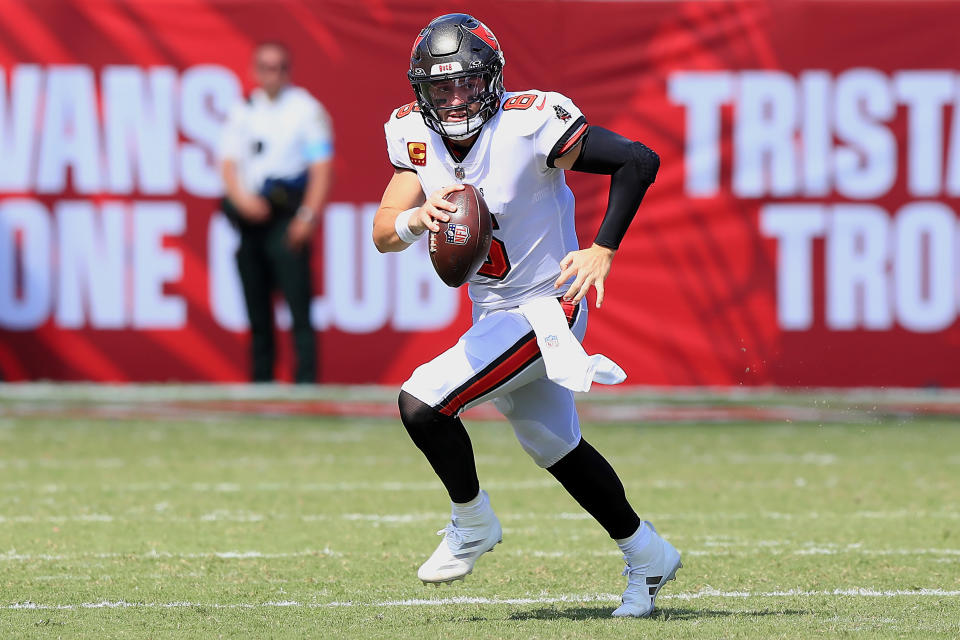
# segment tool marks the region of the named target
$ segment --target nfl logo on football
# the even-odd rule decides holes
[[[470,231],[468,226],[460,224],[449,223],[447,226],[445,237],[448,244],[462,245],[466,244],[470,237]]]

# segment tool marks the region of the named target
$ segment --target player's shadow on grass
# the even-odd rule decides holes
[[[773,616],[800,616],[809,614],[809,611],[788,609],[738,610],[719,610],[688,608],[666,608],[658,608],[649,619],[668,621],[673,620],[686,620],[706,618],[720,618],[732,616],[754,617]],[[509,619],[518,621],[532,619],[545,620],[568,619],[572,620],[609,619],[614,606],[598,607],[542,608],[529,611],[514,612]]]

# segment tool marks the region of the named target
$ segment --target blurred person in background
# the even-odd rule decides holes
[[[225,193],[221,208],[240,233],[240,245],[236,255],[251,332],[251,379],[255,382],[273,381],[275,351],[272,294],[279,288],[287,302],[291,313],[296,363],[294,378],[297,383],[311,383],[317,380],[317,347],[310,314],[312,294],[310,246],[332,181],[333,136],[331,121],[323,105],[307,91],[290,83],[291,58],[286,46],[277,42],[264,42],[254,49],[252,73],[257,85],[246,100],[234,106],[229,115],[222,134],[219,157]]]

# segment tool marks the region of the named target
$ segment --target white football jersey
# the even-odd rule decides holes
[[[505,93],[500,110],[481,128],[478,139],[463,160],[458,162],[447,149],[441,137],[425,125],[414,102],[394,111],[385,126],[389,158],[394,167],[415,170],[426,195],[451,184],[471,184],[480,189],[494,219],[493,239],[489,256],[477,275],[469,280],[469,296],[476,305],[490,309],[515,307],[528,300],[546,295],[557,295],[554,283],[560,272],[559,263],[567,253],[578,248],[574,219],[574,198],[564,179],[564,171],[551,166],[554,160],[567,152],[581,139],[587,128],[585,119],[570,99],[557,92],[530,91]]]

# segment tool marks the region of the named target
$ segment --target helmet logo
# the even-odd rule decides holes
[[[473,29],[469,29],[472,33],[482,40],[495,51],[500,52],[500,46],[498,41],[492,32],[483,23],[478,21],[479,23],[477,27]]]
[[[415,41],[411,50],[411,58],[413,58],[416,52],[417,47],[422,41],[428,32],[428,28],[424,28],[420,32]]]
[[[435,64],[431,67],[430,75],[458,72],[463,70],[461,63],[457,61],[453,61],[451,62]]]

